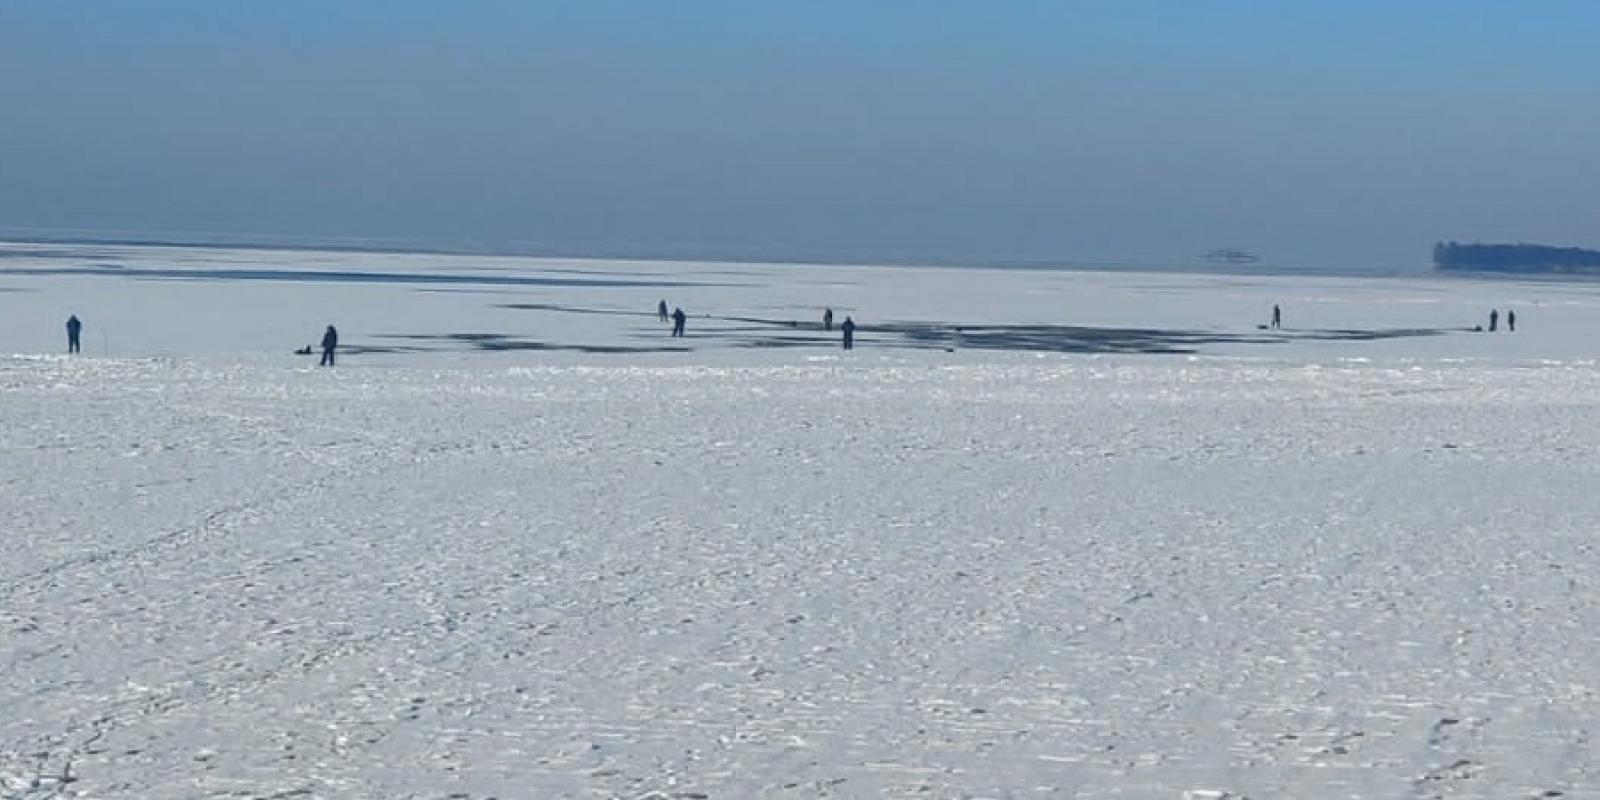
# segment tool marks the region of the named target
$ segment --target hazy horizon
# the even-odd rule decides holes
[[[15,0],[0,7],[0,104],[12,112],[0,130],[0,231],[312,244],[346,241],[401,248],[576,254],[846,261],[1179,263],[1213,248],[1247,248],[1271,264],[1421,266],[1438,239],[1600,245],[1600,165],[1588,153],[1600,127],[1600,58],[1585,41],[1600,25],[1600,7],[1578,2],[1307,3],[1275,9],[1244,2],[909,3],[479,3],[219,4],[189,0],[111,6],[73,0]]]

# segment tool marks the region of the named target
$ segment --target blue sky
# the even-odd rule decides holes
[[[107,230],[154,236],[234,235],[573,252],[876,259],[1168,260],[1223,246],[1252,248],[1275,260],[1303,263],[1421,263],[1435,238],[1524,240],[1600,245],[1600,48],[1600,3],[1480,0],[1368,2],[886,0],[575,2],[220,2],[4,0],[0,13],[0,230]]]

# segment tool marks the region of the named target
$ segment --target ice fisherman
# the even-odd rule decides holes
[[[1506,317],[1508,332],[1515,332],[1516,328],[1516,316],[1514,310],[1508,310]]]
[[[672,312],[673,327],[671,337],[683,337],[684,335],[686,320],[686,315],[681,308],[677,308]]]
[[[80,353],[81,349],[80,338],[83,325],[82,321],[75,315],[71,315],[65,324],[68,340],[69,353]]]
[[[658,304],[657,310],[658,318],[662,323],[668,321],[670,317],[667,303],[663,298]]]
[[[854,341],[854,334],[856,326],[851,317],[847,316],[841,326],[843,349],[848,350],[853,349]]]
[[[1271,319],[1271,329],[1279,329],[1281,326],[1282,315],[1281,317],[1281,308],[1275,303],[1272,308]]]
[[[823,315],[823,323],[825,331],[832,331],[833,313],[831,308],[826,308]]]
[[[329,324],[321,340],[322,354],[319,366],[335,366],[335,353],[338,342],[338,333],[334,325]]]
[[[1489,316],[1488,332],[1496,332],[1498,324],[1499,315],[1497,309],[1492,309]]]

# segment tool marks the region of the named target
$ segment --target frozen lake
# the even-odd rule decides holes
[[[624,262],[172,248],[0,245],[0,261],[0,454],[0,798],[807,798],[828,797],[1515,798],[1596,796],[1600,590],[1597,574],[1600,286],[1490,280],[1306,278]],[[333,371],[291,354],[332,322],[349,348]],[[852,354],[815,325],[824,305],[864,325]],[[689,312],[688,337],[672,340],[651,311],[660,298]],[[1519,313],[1516,335],[1470,333],[1492,307]],[[68,312],[86,320],[84,356],[61,357]],[[1258,329],[1279,302],[1287,330]]]

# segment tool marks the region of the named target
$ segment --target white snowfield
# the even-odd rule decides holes
[[[0,515],[0,798],[1173,798],[1587,798],[1600,796],[1600,554],[1600,388],[1600,286],[1551,283],[640,263],[155,248],[0,246],[0,353]],[[291,353],[333,322],[349,347],[333,370]],[[824,305],[863,324],[853,353],[816,325]],[[673,341],[652,311],[660,298],[690,313],[687,337]],[[1518,311],[1518,333],[1465,333],[1493,307]],[[66,314],[85,319],[84,354],[64,356]],[[1277,301],[1289,331],[1257,330]]]

